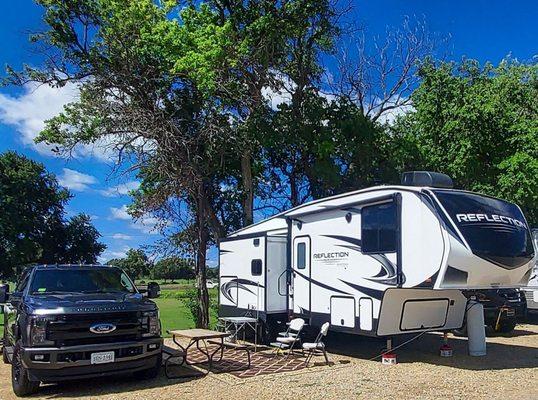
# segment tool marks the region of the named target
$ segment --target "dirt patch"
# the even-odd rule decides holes
[[[292,399],[296,398],[313,399],[384,399],[392,397],[399,399],[438,399],[443,398],[504,399],[538,398],[538,324],[519,325],[512,334],[488,337],[487,357],[471,357],[467,355],[467,339],[450,336],[450,343],[454,350],[454,357],[441,359],[438,354],[441,338],[437,333],[424,335],[398,351],[398,366],[383,366],[380,361],[370,361],[384,346],[384,341],[356,336],[329,334],[328,346],[333,366],[315,365],[303,370],[240,379],[228,373],[210,374],[206,377],[175,380],[167,380],[162,373],[156,380],[140,381],[126,377],[74,382],[42,386],[36,399],[97,399],[101,400],[140,399],[222,399],[226,398],[243,399]],[[10,366],[0,364],[0,399],[5,400],[15,399],[10,387]]]

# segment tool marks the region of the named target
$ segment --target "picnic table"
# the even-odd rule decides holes
[[[213,357],[220,351],[220,357],[218,361],[222,360],[224,348],[232,348],[236,350],[243,350],[247,351],[248,361],[247,369],[250,367],[250,354],[248,348],[230,343],[225,343],[224,338],[229,336],[229,333],[195,328],[197,329],[173,330],[167,332],[172,335],[173,342],[179,347],[180,351],[170,355],[165,364],[165,372],[167,376],[169,375],[167,371],[167,366],[170,360],[174,358],[182,358],[180,365],[198,365],[206,363],[206,361],[188,361],[188,352],[195,345],[197,350],[201,352],[207,359],[208,368],[206,374],[211,371],[213,362]],[[182,345],[179,341],[179,338],[189,339],[188,346]],[[210,353],[206,343],[216,345],[216,349]],[[199,343],[203,344],[202,348]]]

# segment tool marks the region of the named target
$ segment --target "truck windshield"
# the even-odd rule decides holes
[[[124,272],[117,268],[109,267],[111,268],[84,268],[62,269],[40,269],[35,271],[29,290],[31,294],[72,293],[135,293],[136,289],[129,278]]]
[[[465,192],[454,191],[434,190],[435,194],[458,228],[474,254],[507,269],[517,268],[532,260],[534,252],[530,231],[520,210],[516,205],[502,200]]]

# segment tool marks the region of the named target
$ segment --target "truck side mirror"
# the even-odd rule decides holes
[[[155,282],[149,282],[147,285],[147,297],[150,299],[154,298],[158,298],[160,295],[161,290],[159,284]]]
[[[0,305],[1,303],[5,303],[8,301],[9,295],[9,285],[7,284],[0,284]]]

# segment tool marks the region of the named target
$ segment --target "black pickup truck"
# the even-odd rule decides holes
[[[132,372],[142,378],[151,378],[158,374],[161,363],[162,342],[158,308],[150,299],[159,296],[159,285],[149,285],[146,293],[140,293],[126,273],[116,267],[97,265],[48,265],[31,267],[24,271],[15,289],[10,294],[7,285],[0,286],[0,301],[4,308],[4,335],[3,360],[12,366],[12,385],[15,395],[24,396],[36,392],[41,382],[56,382],[69,379],[92,378]]]

